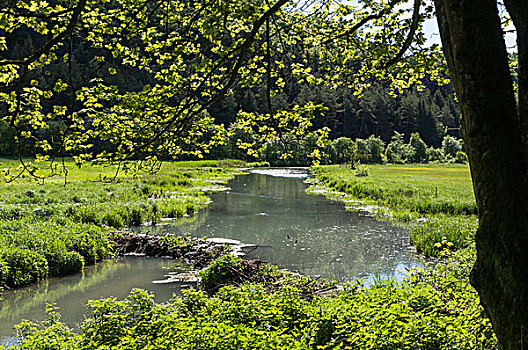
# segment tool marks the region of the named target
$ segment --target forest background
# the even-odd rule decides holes
[[[299,36],[300,44],[283,43],[281,38],[271,45],[288,47],[274,48],[269,66],[261,61],[270,60],[264,54],[260,59],[262,67],[255,72],[258,79],[249,84],[243,78],[236,81],[229,93],[208,106],[205,112],[214,125],[222,125],[220,135],[206,131],[184,146],[177,156],[157,153],[161,159],[236,158],[251,161],[266,161],[274,165],[305,165],[315,161],[319,163],[353,162],[359,160],[364,163],[428,161],[452,161],[456,159],[456,153],[463,150],[463,143],[459,141],[460,113],[455,99],[453,86],[446,79],[422,75],[419,81],[394,91],[393,80],[368,74],[362,64],[347,66],[349,76],[364,75],[363,81],[357,88],[347,83],[327,84],[323,65],[344,65],[335,48],[330,61],[322,61],[316,45],[306,45],[303,41],[310,40],[309,34],[289,32],[289,36]],[[157,83],[156,71],[133,68],[125,59],[103,47],[98,47],[88,40],[90,33],[81,31],[71,38],[69,46],[59,47],[55,53],[56,59],[47,61],[43,69],[31,70],[24,84],[33,81],[43,91],[53,91],[52,95],[39,101],[39,107],[43,115],[57,114],[57,106],[68,106],[68,113],[74,113],[87,108],[74,99],[73,87],[88,86],[97,78],[124,94],[140,91]],[[68,118],[45,118],[46,127],[35,128],[29,135],[10,122],[9,104],[1,104],[0,112],[7,117],[0,120],[0,156],[34,156],[38,154],[64,154],[65,131],[68,127]],[[316,105],[315,109],[300,114],[310,114],[306,134],[292,133],[275,138],[258,138],[259,131],[242,126],[237,118],[249,115],[263,115],[270,112],[295,110],[295,106]],[[28,57],[52,38],[24,25],[5,32],[5,49],[3,53],[7,61]],[[92,138],[81,142],[90,145],[91,159],[96,154],[113,154],[119,146],[107,139]],[[417,133],[429,149],[427,154],[415,156],[409,142],[413,133]],[[351,157],[338,149],[349,140],[342,139],[340,144],[335,141],[342,137],[353,140],[361,139],[355,149],[360,153]],[[203,56],[211,55],[211,48],[207,44],[208,38],[201,33],[198,48]],[[80,155],[86,148],[71,150],[66,155]],[[297,72],[299,64],[308,78],[302,79]],[[418,58],[414,64],[418,72],[423,64]],[[194,148],[204,145],[213,145],[197,152]],[[274,70],[266,80],[267,73],[262,68]],[[139,46],[146,50],[148,44],[138,42]],[[90,129],[90,117],[83,127]],[[131,158],[142,159],[142,154],[135,154]],[[320,142],[321,137],[335,142]],[[336,18],[325,19],[335,24]],[[393,141],[392,149],[384,150]],[[43,139],[47,148],[41,147]],[[109,107],[103,102],[103,109]],[[441,147],[442,151],[433,151]]]

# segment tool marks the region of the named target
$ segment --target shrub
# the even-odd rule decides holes
[[[356,164],[354,168],[354,175],[357,177],[365,177],[369,176],[369,171],[367,166],[366,165]]]
[[[128,225],[135,226],[140,226],[142,223],[142,213],[141,209],[137,207],[134,207],[130,209],[130,212]]]
[[[443,152],[442,149],[436,149],[432,147],[427,149],[427,157],[428,161],[433,162],[445,162],[445,160],[446,160]]]
[[[109,211],[104,215],[102,219],[102,223],[111,227],[118,229],[124,226],[124,221],[121,215],[118,213],[114,211]]]
[[[3,247],[0,251],[0,260],[4,262],[7,267],[7,272],[5,280],[6,285],[13,287],[22,287],[38,281],[48,276],[48,272],[49,270],[47,261],[42,254],[26,249],[15,247]]]
[[[458,151],[462,151],[463,146],[460,140],[458,140],[452,136],[446,135],[442,141],[442,148],[443,152],[446,157],[449,156],[453,158],[455,158]]]
[[[79,253],[75,251],[57,250],[53,249],[52,251],[48,251],[44,253],[46,259],[48,263],[49,271],[49,276],[57,276],[74,273],[80,271],[84,268],[84,259]]]
[[[461,151],[459,151],[456,153],[455,162],[458,163],[464,164],[468,163],[468,157],[465,152]]]
[[[419,133],[411,133],[411,137],[409,142],[410,150],[410,156],[409,158],[411,162],[416,163],[423,163],[428,160],[427,153],[427,147],[424,141],[420,137]]]
[[[93,263],[106,256],[111,252],[111,248],[109,239],[107,233],[101,228],[89,225],[80,226],[71,229],[71,233],[65,241],[66,248],[70,251],[76,251],[84,258],[85,263]]]
[[[336,154],[336,163],[347,163],[354,164],[358,159],[358,148],[356,144],[352,139],[345,137],[341,137],[336,139],[332,142],[334,146]]]
[[[391,163],[401,164],[406,163],[410,155],[411,151],[410,146],[405,144],[403,138],[403,134],[395,132],[395,134],[385,150],[385,154],[388,162]]]
[[[216,259],[203,270],[199,274],[201,278],[200,287],[209,293],[212,294],[217,291],[221,287],[239,280],[239,273],[241,266],[242,259],[230,254],[226,254]]]
[[[356,139],[356,142],[358,153],[359,162],[363,163],[367,163],[369,160],[367,144],[366,140],[362,139]]]
[[[191,215],[195,213],[197,209],[196,206],[196,204],[192,203],[187,203],[185,204],[186,210],[185,208],[186,212],[187,215]]]
[[[378,137],[371,135],[367,140],[367,148],[369,156],[369,162],[379,164],[384,163],[384,156],[383,158],[385,147],[384,142]]]

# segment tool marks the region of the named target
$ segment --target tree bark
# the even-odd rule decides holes
[[[471,282],[479,293],[482,304],[491,320],[502,349],[515,349],[528,348],[528,203],[527,158],[523,144],[518,111],[509,70],[507,52],[502,33],[496,0],[434,0],[444,49],[462,112],[461,123],[464,139],[468,149],[471,171],[478,209],[479,227],[476,237],[477,259],[471,275]]]
[[[518,93],[519,99],[518,104],[520,129],[522,134],[523,142],[525,146],[525,152],[528,152],[528,68],[528,7],[525,1],[521,0],[505,0],[504,3],[513,21],[517,34],[518,68]]]

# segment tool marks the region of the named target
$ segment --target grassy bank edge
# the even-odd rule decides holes
[[[3,185],[0,189],[2,200],[0,207],[0,285],[9,288],[25,286],[49,277],[63,275],[81,271],[86,265],[114,255],[113,242],[120,234],[120,230],[130,225],[156,224],[161,218],[186,219],[207,206],[210,201],[206,196],[211,193],[226,189],[224,185],[238,173],[236,169],[247,164],[242,162],[225,160],[172,163],[167,170],[155,175],[145,175],[141,178],[130,178],[122,174],[118,181],[110,184],[88,181],[99,170],[109,173],[108,167],[73,171],[66,187],[59,178],[50,179],[40,185],[30,178]]]
[[[446,196],[440,197],[436,195],[441,184],[417,185],[405,180],[383,179],[384,183],[378,183],[379,177],[358,177],[353,169],[348,169],[333,165],[312,167],[312,171],[315,176],[307,179],[308,186],[307,193],[315,195],[323,195],[329,199],[344,203],[347,210],[355,211],[365,215],[373,216],[379,220],[388,220],[410,229],[410,243],[415,246],[418,252],[427,256],[440,257],[448,255],[454,251],[472,246],[478,223],[474,201],[467,193],[467,188],[461,196],[462,200],[457,202]],[[452,168],[458,169],[462,166],[434,165],[424,166],[415,164],[415,168],[450,170]],[[409,169],[411,165],[400,166],[392,165],[386,167],[391,172],[398,168]],[[450,188],[448,193],[452,196],[459,195]]]

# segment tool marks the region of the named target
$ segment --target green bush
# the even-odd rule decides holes
[[[67,274],[70,274],[81,271],[84,267],[84,259],[77,251],[55,250],[51,251],[46,251],[44,254],[48,264],[49,268],[49,276],[59,276]]]
[[[457,152],[462,151],[463,145],[462,141],[448,135],[446,135],[442,141],[442,149],[445,156],[448,157],[455,158]]]
[[[201,278],[200,287],[211,294],[215,292],[224,285],[226,285],[238,280],[241,269],[241,258],[234,256],[230,254],[226,254],[216,259],[203,270],[199,274]]]
[[[369,171],[367,165],[357,164],[354,166],[354,175],[357,177],[365,177],[369,176]]]
[[[455,162],[458,163],[463,164],[467,164],[468,162],[468,157],[465,152],[459,151],[456,154],[455,158]]]
[[[109,255],[111,251],[111,247],[108,235],[105,231],[97,227],[88,225],[83,225],[85,226],[76,227],[70,236],[65,239],[65,244],[67,249],[79,253],[84,259],[85,263],[93,263]]]
[[[409,142],[410,150],[410,155],[409,160],[413,163],[422,163],[427,162],[428,158],[427,153],[427,147],[424,141],[420,137],[419,133],[411,133],[411,137]]]
[[[356,143],[352,139],[345,137],[341,137],[336,139],[332,141],[336,153],[336,157],[335,162],[341,164],[346,163],[353,164],[358,161],[358,149]]]
[[[428,161],[433,162],[445,162],[445,156],[442,150],[443,149],[436,149],[432,147],[427,149],[427,157]]]
[[[369,163],[381,164],[385,162],[384,154],[385,146],[383,141],[378,137],[371,135],[367,140],[367,146],[369,161]]]
[[[388,145],[385,151],[385,155],[387,159],[387,162],[397,164],[402,164],[407,162],[411,154],[411,147],[404,143],[403,134],[396,132],[392,139]]]
[[[48,272],[49,270],[47,261],[44,256],[40,253],[16,247],[4,247],[0,249],[0,260],[4,262],[7,267],[7,273],[5,279],[5,284],[11,287],[22,287],[38,281],[48,276]]]

